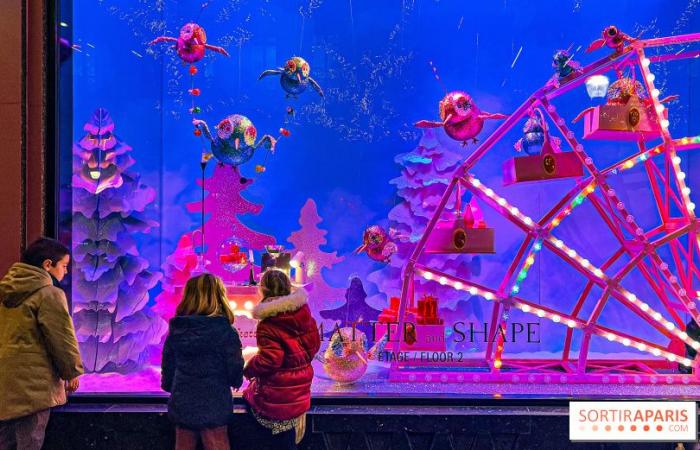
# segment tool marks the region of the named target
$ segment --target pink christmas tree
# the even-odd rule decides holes
[[[151,309],[166,320],[174,317],[176,308],[181,299],[185,284],[192,275],[198,264],[198,255],[196,254],[191,233],[187,233],[181,237],[175,250],[172,254],[167,257],[162,267],[164,275],[164,279],[162,283],[163,290],[155,299],[155,305]]]
[[[262,207],[251,202],[242,197],[241,192],[247,188],[254,180],[248,179],[242,184],[240,175],[229,167],[223,166],[217,166],[212,176],[204,180],[204,188],[208,193],[204,200],[204,213],[209,216],[204,228],[205,258],[209,263],[206,270],[216,274],[228,281],[246,281],[250,273],[245,269],[232,273],[226,270],[220,261],[218,255],[220,245],[225,241],[234,237],[244,242],[248,249],[261,250],[267,245],[275,244],[275,237],[257,232],[247,227],[240,221],[239,216],[247,214],[257,214],[261,211]],[[202,213],[202,201],[187,204],[188,211],[194,213]],[[201,186],[201,180],[197,183]]]
[[[344,296],[344,289],[329,286],[323,276],[323,271],[332,267],[345,258],[337,256],[337,252],[325,252],[320,248],[327,244],[326,235],[327,231],[317,227],[322,220],[317,211],[317,207],[313,199],[308,199],[301,210],[299,222],[301,229],[292,233],[287,241],[295,247],[289,251],[293,256],[299,251],[304,253],[306,282],[312,285],[309,294],[309,306],[317,318],[321,310],[329,309],[340,304]]]
[[[391,296],[400,296],[402,271],[417,242],[421,237],[454,172],[465,157],[462,152],[452,150],[453,144],[441,141],[442,134],[430,129],[426,129],[417,147],[410,152],[397,155],[394,161],[402,167],[401,176],[393,179],[389,182],[396,186],[402,201],[390,210],[388,217],[390,227],[395,229],[403,239],[397,241],[398,252],[391,257],[391,262],[367,276],[367,280],[377,285],[378,293],[368,300],[371,305],[377,307],[386,305]],[[480,272],[480,261],[478,256],[456,255],[440,255],[425,259],[429,267],[468,278]],[[440,306],[454,306],[458,300],[464,298],[464,294],[449,287],[437,286],[433,283],[425,287],[426,293],[437,295]],[[424,284],[419,280],[416,288],[417,294],[423,292]],[[481,315],[480,311],[473,311],[477,317]],[[447,206],[454,208],[454,200]]]

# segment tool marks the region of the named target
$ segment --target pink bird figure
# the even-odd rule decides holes
[[[439,113],[442,121],[435,121],[423,120],[416,122],[414,126],[418,128],[434,128],[443,127],[447,135],[453,139],[459,141],[465,146],[470,138],[475,144],[477,141],[476,136],[481,132],[485,120],[494,119],[500,120],[506,118],[506,115],[497,113],[488,113],[480,110],[467,93],[462,91],[454,91],[445,95],[439,104]]]
[[[389,234],[379,225],[374,225],[367,228],[363,235],[363,245],[356,249],[355,253],[360,254],[358,253],[366,252],[371,259],[385,263],[389,263],[392,255],[398,251],[398,248],[395,242],[393,242]]]
[[[601,48],[607,46],[615,50],[615,53],[621,53],[626,43],[631,43],[637,40],[622,32],[615,26],[607,26],[602,32],[602,37],[592,42],[589,46],[586,51],[588,53]]]
[[[207,44],[207,39],[205,31],[200,25],[191,22],[184,25],[180,30],[179,37],[161,36],[150,42],[149,45],[153,45],[162,42],[176,42],[175,46],[178,56],[185,62],[190,64],[200,61],[205,55],[207,49],[221,54],[228,57],[228,53],[224,48]]]

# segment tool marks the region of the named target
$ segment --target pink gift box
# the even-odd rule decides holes
[[[478,253],[486,253],[491,254],[495,253],[495,240],[493,228],[472,228],[466,227],[463,220],[441,220],[436,225],[429,238],[423,253],[432,254],[467,253],[471,254]]]
[[[661,136],[661,130],[653,106],[641,103],[637,97],[633,97],[625,104],[608,104],[595,107],[585,113],[584,118],[584,132],[583,137],[587,139],[612,140],[636,141],[642,138],[646,140],[654,139]],[[664,110],[664,117],[667,118],[668,111]]]
[[[503,165],[503,173],[504,185],[510,185],[515,183],[575,177],[579,177],[583,175],[583,166],[578,156],[573,152],[562,152],[558,153],[546,153],[535,155],[517,157],[507,160]]]

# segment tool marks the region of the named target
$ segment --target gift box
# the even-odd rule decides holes
[[[583,175],[583,166],[578,156],[573,152],[562,152],[558,153],[546,153],[517,157],[507,160],[503,165],[503,175],[504,185],[510,185],[515,183],[556,179],[575,177],[579,177]]]
[[[636,96],[632,96],[626,104],[613,103],[594,107],[584,113],[584,132],[583,137],[587,139],[634,141],[641,139],[650,140],[661,136],[661,128],[651,102],[643,102]],[[667,118],[668,111],[664,109],[663,118]]]
[[[471,228],[464,226],[463,220],[455,219],[450,220],[440,220],[431,233],[423,253],[432,254],[467,253],[472,254],[491,254],[495,253],[495,234],[493,228]]]
[[[443,321],[438,315],[437,298],[427,295],[417,301],[417,308],[407,307],[404,323],[405,330],[404,337],[400,345],[400,351],[446,351],[445,334],[445,326]],[[385,308],[379,316],[378,321],[375,325],[375,335],[378,339],[386,333],[389,326],[391,341],[386,345],[390,345],[398,339],[398,312],[400,300],[398,297],[391,297],[389,308]]]
[[[423,253],[429,254],[472,253],[495,253],[495,236],[494,229],[487,227],[477,203],[475,196],[466,206],[464,212],[450,219],[443,219],[438,222],[430,234]]]

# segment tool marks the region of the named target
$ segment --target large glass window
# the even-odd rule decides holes
[[[683,386],[696,336],[685,328],[697,311],[697,230],[692,227],[697,137],[700,133],[697,44],[690,39],[677,44],[638,46],[643,55],[625,48],[637,41],[698,31],[697,8],[684,2],[647,2],[644,8],[626,1],[523,2],[393,1],[180,1],[103,0],[92,2],[62,2],[60,81],[60,234],[74,249],[70,292],[72,311],[86,369],[85,391],[159,393],[161,348],[186,280],[204,270],[224,278],[246,355],[256,352],[254,308],[261,299],[255,283],[267,266],[287,270],[298,288],[305,289],[324,342],[315,367],[314,395],[436,396],[539,392],[545,395],[570,395],[570,383],[652,383],[651,377],[666,377]],[[422,240],[433,216],[435,228]],[[650,396],[668,394],[659,387]]]

